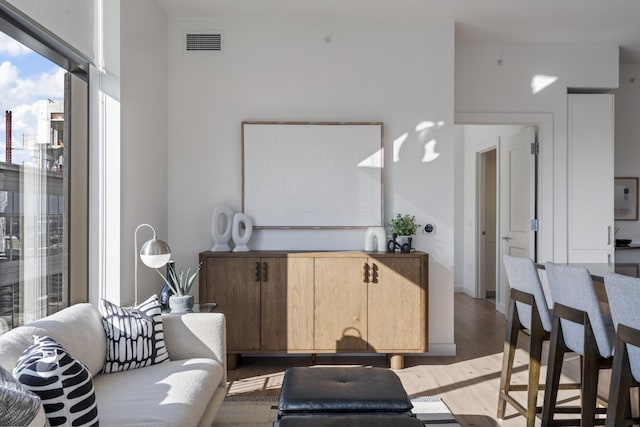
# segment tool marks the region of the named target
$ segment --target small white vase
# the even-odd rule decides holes
[[[365,234],[365,239],[364,250],[367,252],[371,252],[375,251],[380,252],[386,252],[387,246],[386,233],[384,227],[369,227]]]
[[[236,213],[233,218],[232,235],[233,241],[235,245],[233,252],[248,252],[249,250],[248,243],[252,235],[253,228],[253,224],[250,218],[245,213]]]
[[[234,214],[232,209],[226,206],[215,207],[213,211],[211,229],[211,233],[214,243],[214,245],[210,251],[223,252],[232,251],[229,245],[232,235],[233,218]]]
[[[169,306],[172,313],[183,313],[192,312],[194,304],[194,299],[193,295],[179,296],[173,295],[169,297]]]

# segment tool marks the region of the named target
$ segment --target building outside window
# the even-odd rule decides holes
[[[0,123],[0,333],[57,311],[69,305],[69,175],[66,166],[70,150],[65,121],[65,97],[68,75],[67,71],[3,33],[0,33],[0,112],[4,116]]]

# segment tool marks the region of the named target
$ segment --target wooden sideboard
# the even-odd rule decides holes
[[[206,251],[199,254],[202,265],[199,281],[200,303],[218,303],[216,311],[224,313],[227,321],[227,347],[229,355],[228,365],[232,369],[237,363],[239,354],[260,353],[385,353],[390,355],[392,368],[401,369],[404,363],[404,353],[427,352],[428,314],[428,255],[419,251],[407,254],[393,253],[345,252],[286,252],[256,251],[239,253]]]

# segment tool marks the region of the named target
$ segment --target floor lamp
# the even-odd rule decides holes
[[[138,252],[137,236],[139,229],[146,226],[150,228],[153,232],[153,238],[144,243],[141,248],[139,253],[140,259],[146,266],[157,269],[167,264],[171,256],[171,251],[169,246],[166,242],[157,239],[155,228],[148,224],[141,224],[135,229],[134,236],[134,255],[135,259],[134,263],[135,277],[135,287],[134,306],[137,306],[138,302]]]

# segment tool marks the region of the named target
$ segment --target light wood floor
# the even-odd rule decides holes
[[[524,419],[508,407],[506,420],[497,420],[496,411],[506,322],[504,316],[496,311],[492,303],[485,300],[477,300],[462,294],[455,294],[455,339],[458,354],[454,357],[407,356],[405,360],[405,369],[396,371],[410,396],[439,396],[447,404],[462,426],[524,426]],[[229,372],[228,394],[238,396],[253,396],[278,395],[284,371],[289,366],[311,366],[311,359],[307,356],[289,357],[241,357],[239,368]],[[337,364],[379,366],[388,366],[384,356],[319,356],[315,364]],[[516,354],[514,381],[525,383],[528,354],[524,345]],[[571,402],[577,396],[573,391],[571,395],[559,396],[559,402]],[[577,366],[577,360],[569,360],[569,372],[573,364]],[[541,392],[538,403],[541,407],[543,396]],[[521,401],[527,402],[523,392]],[[547,372],[543,369],[542,376]],[[526,338],[519,341],[526,342]]]

